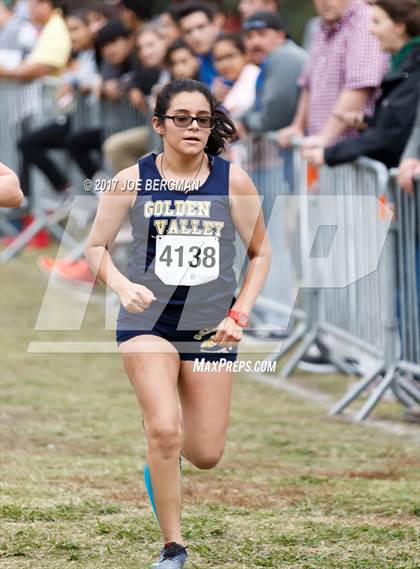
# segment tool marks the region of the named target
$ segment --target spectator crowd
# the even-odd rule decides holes
[[[398,167],[401,161],[400,182],[407,191],[413,191],[413,177],[420,172],[418,136],[419,126],[418,110],[420,75],[420,6],[418,0],[313,0],[317,16],[308,23],[303,49],[291,36],[281,12],[281,3],[274,0],[239,0],[237,19],[225,13],[221,2],[184,1],[171,4],[164,12],[154,16],[149,3],[138,0],[122,0],[118,3],[97,2],[73,9],[71,0],[65,4],[59,0],[0,0],[0,83],[5,80],[28,82],[51,76],[59,81],[56,97],[61,108],[69,107],[76,93],[117,102],[122,100],[147,116],[152,115],[157,92],[171,79],[195,79],[207,85],[234,120],[239,138],[276,130],[279,147],[287,148],[296,136],[301,139],[305,158],[315,166],[340,164],[364,155],[381,161],[389,167]],[[69,113],[26,134],[19,141],[21,187],[26,197],[31,195],[30,172],[34,168],[41,170],[57,193],[68,196],[72,184],[64,167],[52,159],[48,150],[63,149],[85,177],[91,179],[103,168],[113,174],[131,164],[148,151],[154,142],[147,123],[106,137],[101,126],[75,129]]]

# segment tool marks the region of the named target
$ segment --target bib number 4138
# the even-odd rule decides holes
[[[156,274],[165,284],[176,286],[182,285],[187,286],[194,286],[207,283],[218,278],[219,274],[219,239],[211,236],[178,236],[166,235],[156,237],[156,249],[155,270]]]

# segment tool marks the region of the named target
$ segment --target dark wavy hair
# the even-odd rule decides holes
[[[217,155],[226,150],[227,143],[237,137],[236,130],[227,110],[219,104],[206,85],[198,81],[189,79],[182,79],[169,82],[161,91],[157,98],[154,112],[154,116],[163,121],[173,97],[181,93],[190,92],[199,92],[208,100],[211,110],[211,114],[215,119],[215,123],[208,140],[205,150],[208,154]]]
[[[410,37],[414,37],[420,35],[420,5],[418,0],[375,0],[371,3],[378,6],[383,9],[394,22],[405,24],[407,33]]]
[[[199,12],[203,12],[207,17],[209,21],[212,21],[215,15],[215,11],[214,6],[212,3],[204,1],[187,1],[180,5],[176,11],[175,16],[178,22],[182,19],[194,13]]]

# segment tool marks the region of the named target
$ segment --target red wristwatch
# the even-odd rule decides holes
[[[228,316],[234,320],[239,326],[243,328],[247,326],[249,322],[249,317],[247,313],[231,309],[228,314]]]

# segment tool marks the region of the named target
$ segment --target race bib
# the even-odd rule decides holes
[[[209,236],[164,235],[156,237],[156,247],[155,270],[156,275],[167,285],[180,286],[194,286],[204,284],[217,279],[219,275],[219,241],[217,237]]]

